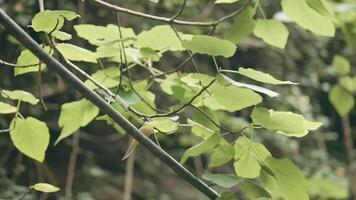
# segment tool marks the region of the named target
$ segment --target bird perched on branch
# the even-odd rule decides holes
[[[144,135],[148,137],[154,133],[155,128],[153,122],[149,121],[146,121],[139,129]],[[135,148],[139,143],[137,140],[133,138],[131,144],[122,159],[123,160],[127,159],[130,155],[134,152]]]

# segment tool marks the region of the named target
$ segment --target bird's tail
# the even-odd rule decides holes
[[[134,152],[135,148],[138,144],[138,143],[133,142],[128,149],[122,159],[123,160],[125,160]]]

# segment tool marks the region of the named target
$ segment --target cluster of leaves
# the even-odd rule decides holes
[[[307,120],[302,115],[290,112],[277,111],[263,107],[263,94],[270,98],[277,97],[279,93],[258,85],[248,84],[236,81],[225,74],[232,73],[266,85],[297,85],[293,82],[278,80],[269,74],[250,68],[240,68],[236,70],[225,70],[216,65],[217,74],[211,75],[196,72],[184,73],[178,71],[166,73],[159,70],[158,63],[165,53],[186,51],[190,54],[203,54],[214,58],[218,56],[226,58],[232,57],[236,52],[236,45],[252,33],[266,43],[279,48],[284,48],[287,43],[289,32],[284,23],[276,19],[266,19],[259,1],[252,6],[248,6],[235,18],[233,23],[224,35],[223,39],[209,35],[199,35],[177,32],[172,25],[159,25],[136,34],[132,28],[117,25],[98,26],[90,24],[74,25],[77,36],[85,40],[94,47],[95,52],[70,43],[72,35],[61,30],[65,21],[71,21],[79,17],[75,12],[60,10],[46,10],[34,16],[31,27],[37,32],[45,34],[50,39],[43,46],[44,51],[74,62],[83,62],[87,64],[100,64],[104,61],[105,66],[93,73],[89,79],[85,80],[85,84],[111,102],[119,112],[140,124],[146,118],[151,118],[158,131],[165,133],[175,133],[182,122],[189,125],[193,134],[201,138],[201,142],[186,150],[181,159],[182,165],[191,157],[210,152],[209,169],[233,162],[234,174],[205,174],[203,178],[225,188],[233,187],[238,184],[246,197],[252,199],[262,198],[269,199],[279,198],[300,200],[308,199],[307,183],[302,172],[288,159],[275,159],[264,145],[253,140],[253,129],[263,128],[273,133],[282,134],[289,137],[302,137],[321,126],[321,123]],[[29,157],[43,163],[50,136],[47,124],[32,117],[23,117],[20,112],[21,101],[36,105],[39,101],[32,95],[23,91],[14,91],[0,90],[4,98],[18,101],[17,108],[4,102],[0,102],[0,114],[15,114],[9,129],[11,138],[17,149]],[[288,19],[305,29],[324,36],[333,36],[335,32],[333,7],[325,0],[281,0],[281,6]],[[120,132],[124,132],[119,125],[115,124],[106,116],[99,116],[99,108],[85,99],[62,104],[58,124],[63,129],[55,144],[59,142],[94,120],[105,120]],[[250,111],[252,106],[251,123],[239,130],[230,130],[221,126],[216,111],[223,112],[230,117],[237,111],[245,110]],[[28,50],[23,50],[18,58],[14,76],[45,70],[46,66]],[[152,89],[155,85],[164,93],[179,103],[172,106],[167,114],[158,111],[155,94]],[[348,86],[349,77],[343,76],[330,94],[330,98],[334,105],[339,105],[340,92],[350,92]],[[129,70],[133,68],[149,72],[150,77],[142,80],[132,80]],[[180,113],[189,105],[206,117],[185,116]],[[350,71],[345,69],[343,58],[336,57],[334,61],[340,74],[345,75]],[[349,112],[349,108],[335,106],[340,114]],[[219,0],[215,3],[234,3],[238,0]],[[104,89],[111,91],[118,91],[118,96],[114,97]],[[224,137],[227,135],[235,135],[234,139]],[[258,18],[258,11],[262,14],[263,18]]]
[[[333,59],[332,66],[332,72],[337,78],[337,83],[333,85],[330,91],[329,95],[329,99],[335,108],[339,115],[343,117],[349,114],[354,107],[355,103],[354,95],[353,95],[356,91],[356,76],[350,76],[351,68],[350,62],[347,59],[340,55],[335,55]]]

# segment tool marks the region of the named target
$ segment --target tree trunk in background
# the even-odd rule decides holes
[[[342,122],[344,139],[344,143],[346,150],[347,155],[349,164],[348,169],[348,173],[350,176],[350,188],[352,195],[352,199],[356,200],[356,172],[355,153],[353,144],[352,131],[350,123],[349,116],[348,115],[343,117],[342,118]]]

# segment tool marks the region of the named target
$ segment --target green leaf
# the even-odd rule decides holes
[[[241,0],[216,0],[215,3],[215,4],[224,3],[229,3],[227,4],[234,3],[239,1]]]
[[[39,64],[40,60],[30,51],[26,49],[22,51],[17,59],[17,61],[16,65],[19,66],[27,66],[25,67],[15,67],[14,71],[14,75],[16,76],[32,72],[38,72],[39,70]],[[47,53],[49,53],[50,49],[49,47],[45,47],[43,50]],[[46,66],[42,61],[41,64],[41,70],[43,70]],[[53,54],[51,53],[50,53],[51,55]]]
[[[15,118],[11,123],[10,127],[14,127],[10,132],[10,136],[12,141],[17,149],[21,152],[27,156],[40,162],[43,162],[45,156],[45,152],[47,148],[49,143],[50,135],[47,125],[43,122],[39,120],[32,117],[28,117],[25,119],[19,118]]]
[[[66,43],[59,43],[61,44],[57,44],[56,47],[66,59],[73,61],[82,61],[86,62],[97,63],[96,56],[95,58],[95,53],[83,48],[77,46],[72,44]]]
[[[235,151],[234,150],[233,146],[228,143],[227,143],[220,145],[214,149],[212,154],[210,158],[209,165],[207,166],[212,167],[216,167],[224,164],[230,161],[234,156]]]
[[[256,11],[255,9],[249,6],[245,8],[243,12],[235,17],[233,23],[229,29],[228,29],[224,35],[224,38],[236,44],[240,42],[243,39],[252,33],[254,28],[255,28],[255,21],[253,18],[254,14],[255,16]]]
[[[6,114],[15,113],[17,110],[17,108],[13,106],[10,106],[12,105],[6,103],[0,102],[0,114]]]
[[[271,191],[274,200],[279,196],[283,197],[284,199],[293,200],[309,200],[307,192],[307,182],[302,173],[290,160],[286,159],[277,159],[269,157],[264,160],[264,165],[267,169],[262,177],[262,179],[267,188]]]
[[[236,50],[236,46],[232,43],[227,40],[220,39],[215,37],[204,35],[196,35],[198,36],[194,36],[191,40],[183,40],[182,43],[184,48],[193,52],[194,53],[207,54],[213,56],[222,56],[227,58],[232,56],[235,54]]]
[[[308,134],[309,131],[318,129],[323,123],[308,121],[301,115],[290,112],[285,112],[275,111],[271,109],[269,110],[265,108],[256,107],[253,111],[251,116],[254,124],[261,126],[269,130],[273,131],[277,131],[277,133],[283,134],[290,137],[302,137]]]
[[[207,152],[211,150],[220,143],[221,138],[220,134],[214,134],[207,139],[190,148],[185,151],[181,159],[180,163],[183,164],[186,162],[189,157],[192,157],[200,155]]]
[[[267,191],[263,188],[260,186],[250,181],[246,180],[239,184],[239,187],[243,193],[244,196],[248,199],[254,200],[256,199],[265,198],[270,199],[271,197],[271,196],[268,191]]]
[[[288,30],[283,23],[277,20],[258,19],[256,22],[256,25],[253,32],[256,36],[260,38],[267,43],[273,46],[275,46],[284,49],[287,43],[289,32]]]
[[[283,81],[276,79],[272,76],[270,74],[259,71],[249,68],[244,68],[240,67],[238,71],[236,72],[242,75],[252,79],[260,82],[265,83],[276,85],[289,84],[299,84],[297,83],[296,83],[288,81]]]
[[[265,94],[271,97],[276,97],[280,95],[278,93],[273,91],[266,88],[255,85],[243,83],[236,81],[228,77],[223,74],[218,74],[217,79],[220,83],[221,84],[227,85],[231,84],[237,87],[242,87],[250,89],[257,92]],[[229,72],[234,72],[235,74],[235,71],[227,71]],[[228,70],[224,70],[226,71]]]
[[[207,172],[202,175],[202,178],[208,181],[220,186],[224,188],[231,188],[237,185],[237,184],[242,181],[235,176],[237,175],[231,174],[212,174]]]
[[[178,123],[174,121],[170,118],[166,117],[161,117],[163,118],[154,118],[152,121],[153,124],[155,128],[156,128],[164,133],[170,134],[176,132],[178,128]]]
[[[121,41],[119,30],[118,26],[111,24],[110,24],[106,26],[98,26],[90,24],[81,24],[79,25],[75,25],[74,28],[76,31],[78,36],[88,41],[89,43],[97,46],[109,44],[114,42],[116,43]],[[129,28],[121,27],[122,38],[124,41],[125,46],[133,44],[134,39],[135,41],[136,35],[132,28]]]
[[[30,187],[30,188],[35,190],[38,191],[46,193],[52,193],[56,192],[60,190],[59,188],[47,183],[38,183]]]
[[[334,19],[334,12],[332,7],[327,0],[306,0],[309,6],[318,12],[322,15],[323,15],[332,19]]]
[[[63,10],[48,10],[37,13],[32,20],[32,28],[37,32],[44,32],[49,33],[54,30],[58,30],[62,28],[64,23],[64,19],[71,21],[76,18],[80,16],[75,13],[75,12]]]
[[[7,90],[0,90],[1,95],[6,98],[14,100],[21,100],[22,102],[26,102],[32,104],[32,105],[36,105],[39,101],[36,97],[32,95],[32,94],[22,90],[15,90],[11,91]]]
[[[63,41],[72,39],[72,35],[71,35],[67,33],[62,31],[57,30],[53,32],[52,35],[53,36],[58,39]]]
[[[354,96],[349,92],[345,89],[341,87],[337,84],[332,87],[330,92],[329,93],[329,99],[332,104],[340,116],[345,116],[349,113],[350,113],[353,108],[355,104]]]
[[[260,164],[266,157],[271,156],[270,152],[267,150],[265,146],[259,143],[252,142],[252,141],[244,137],[239,137],[236,141],[234,146],[235,152],[235,161],[234,163],[235,173],[239,176],[243,178],[255,178],[259,176],[261,168]]]
[[[81,100],[68,103],[62,105],[58,123],[59,125],[62,129],[60,136],[58,138],[55,143],[56,144],[63,139],[69,136],[81,127],[83,127],[90,123],[93,119],[94,120],[99,113],[99,109],[93,104],[87,100],[83,99]]]
[[[191,130],[193,134],[204,139],[204,140],[208,138],[214,134],[214,130],[212,130],[209,128],[201,124],[190,119],[187,120],[188,124],[192,125],[192,129]]]
[[[335,28],[333,23],[331,19],[322,15],[315,10],[309,6],[306,0],[282,0],[282,2],[281,2],[283,10],[289,18],[290,18],[300,26],[317,34],[324,36],[334,36],[335,32]]]
[[[353,78],[349,76],[343,76],[338,79],[338,84],[345,89],[351,93],[354,93],[352,92],[356,91],[356,87],[354,86],[356,86],[355,82],[356,80]]]
[[[113,88],[119,85],[120,81],[119,80],[120,73],[120,69],[116,67],[109,67],[104,69],[96,71],[95,73],[91,75],[91,77],[102,85],[108,88]],[[99,88],[98,87],[98,86],[93,83],[93,82],[89,80],[85,80],[85,85],[94,90]]]
[[[233,85],[223,87],[213,90],[213,94],[211,98],[214,98],[219,105],[219,109],[226,110],[230,112],[234,112],[251,106],[256,105],[262,102],[262,97],[256,93],[249,89],[245,88],[237,87]]]
[[[339,75],[345,75],[349,73],[351,69],[350,62],[344,57],[340,55],[335,55],[333,58],[332,65],[335,72]]]
[[[183,51],[184,49],[182,46],[181,42],[174,31],[172,29],[169,25],[161,25],[153,27],[151,30],[141,32],[137,37],[137,41],[135,42],[135,46],[141,48],[150,48],[150,49],[162,52],[162,53],[166,51]],[[182,40],[187,39],[191,39],[192,36],[188,34],[184,34],[179,32],[178,33]]]

